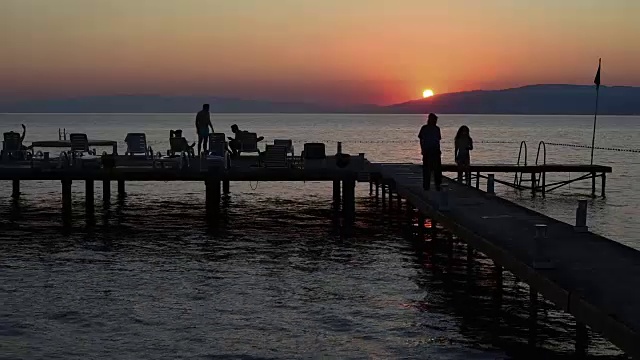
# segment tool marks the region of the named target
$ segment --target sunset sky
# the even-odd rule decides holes
[[[603,85],[640,85],[640,0],[321,0],[0,0],[0,102],[39,98],[117,94],[208,95],[328,103],[391,103],[420,97],[424,88],[431,88],[437,93],[478,89],[493,89],[539,83],[592,84],[599,56],[603,58]]]

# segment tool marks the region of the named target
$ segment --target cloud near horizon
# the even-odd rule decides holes
[[[640,29],[640,2],[633,0],[540,0],[535,2],[512,0],[462,0],[440,1],[418,0],[328,0],[321,2],[289,0],[180,0],[157,0],[150,2],[119,0],[100,1],[66,0],[3,0],[0,15],[0,82],[10,85],[0,88],[0,98],[8,101],[38,98],[120,94],[137,94],[234,96],[243,98],[324,103],[393,103],[419,97],[423,88],[433,88],[437,93],[485,88],[491,89],[535,83],[591,83],[599,57],[603,57],[603,85],[640,85],[640,48],[635,47]]]

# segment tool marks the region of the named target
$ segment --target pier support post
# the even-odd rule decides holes
[[[221,188],[220,179],[209,178],[205,180],[206,204],[206,209],[208,217],[213,214],[219,213],[220,208],[221,192]]]
[[[532,197],[535,197],[536,195],[536,175],[533,171],[531,174],[531,185]]]
[[[341,188],[340,190],[341,185],[341,181],[337,180],[333,180],[333,206],[334,210],[338,211],[340,210],[341,202]]]
[[[488,174],[487,181],[487,193],[491,195],[494,195],[495,193],[495,175],[493,174]]]
[[[230,181],[228,180],[223,180],[222,187],[223,185],[223,194],[227,195],[228,194],[230,193]]]
[[[108,205],[110,204],[111,188],[111,184],[109,180],[104,180],[103,183],[103,201],[104,205]]]
[[[72,182],[69,178],[61,180],[62,190],[62,207],[63,223],[65,227],[70,226],[71,222],[72,205],[71,192],[71,188]]]
[[[391,186],[389,186],[388,203],[389,201],[388,207],[389,205],[389,211],[391,211],[393,207],[393,190]]]
[[[601,183],[601,196],[602,198],[606,198],[605,190],[606,186],[606,173],[603,172],[602,174]]]
[[[494,277],[495,281],[494,304],[494,309],[496,310],[496,314],[499,314],[502,304],[503,282],[503,267],[500,265],[494,262]]]
[[[587,219],[587,200],[578,200],[578,206],[576,210],[576,221],[575,225],[574,230],[578,232],[588,232]]]
[[[13,181],[12,194],[12,198],[17,199],[20,197],[20,180],[14,179]]]
[[[125,185],[125,181],[123,180],[118,180],[118,197],[122,198],[126,196]]]
[[[443,211],[448,211],[449,209],[449,203],[448,188],[448,184],[442,184],[441,186],[441,190],[439,193],[440,196],[439,201],[439,205],[438,210]]]
[[[547,225],[543,224],[535,224],[535,233],[533,255],[533,261],[532,265],[534,269],[553,269],[555,264],[549,259],[547,231]]]
[[[383,206],[386,206],[386,193],[387,189],[385,184],[382,184],[382,196],[381,198]]]
[[[373,194],[373,182],[371,181],[369,181],[369,196],[372,196]]]
[[[588,330],[585,324],[577,321],[576,326],[576,333],[575,346],[576,358],[581,359],[586,358],[588,351],[588,344],[589,340],[588,335]]]
[[[480,187],[480,172],[477,172],[476,175],[476,189],[479,189]]]
[[[86,206],[85,204],[87,214],[91,216],[94,212],[94,207],[95,203],[94,196],[94,180],[86,180],[85,183],[85,189],[86,191],[85,198]]]
[[[592,198],[595,198],[596,190],[596,173],[594,172],[591,173],[592,185],[592,190],[591,194]]]
[[[405,219],[407,232],[408,237],[412,238],[413,236],[413,215],[414,209],[412,204],[408,201],[406,203],[405,215],[406,221]]]
[[[378,180],[376,180],[375,183],[375,196],[377,202],[379,200],[380,192],[380,184]]]
[[[474,269],[475,255],[473,247],[471,247],[468,243],[466,247],[467,249],[467,258],[466,262],[467,268],[467,275],[471,277]]]
[[[529,320],[529,327],[530,325],[529,334],[529,340],[528,342],[530,347],[535,348],[537,343],[537,325],[538,303],[538,294],[536,290],[529,284],[530,292]]]
[[[345,219],[349,224],[355,220],[355,185],[356,187],[355,179],[349,179],[343,180],[343,189],[342,193],[343,197],[343,210]]]

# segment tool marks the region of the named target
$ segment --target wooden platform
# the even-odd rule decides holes
[[[640,358],[640,263],[640,252],[604,237],[591,233],[575,232],[574,227],[485,192],[445,179],[449,189],[448,193],[449,211],[439,211],[438,192],[423,192],[421,167],[417,165],[395,164],[371,164],[372,176],[376,176],[425,215],[442,224],[463,240],[515,274],[519,278],[525,281],[559,307],[604,336],[630,355]],[[546,256],[555,263],[555,268],[551,270],[535,270],[532,265],[535,246],[535,224],[546,224],[548,229]]]

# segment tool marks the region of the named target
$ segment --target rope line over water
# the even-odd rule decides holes
[[[336,143],[341,142],[345,144],[404,144],[415,143],[401,140],[367,140],[349,141],[327,140],[317,140],[313,142],[326,143]],[[640,149],[605,147],[599,147],[597,146],[593,149],[599,150],[623,152],[636,153],[640,153]],[[546,145],[577,148],[591,149],[591,145],[586,145],[562,143],[545,142]],[[483,144],[519,144],[521,141],[509,141],[487,140],[474,141]],[[294,143],[304,144],[309,141],[297,140],[293,140]],[[416,140],[415,144],[417,144]]]

